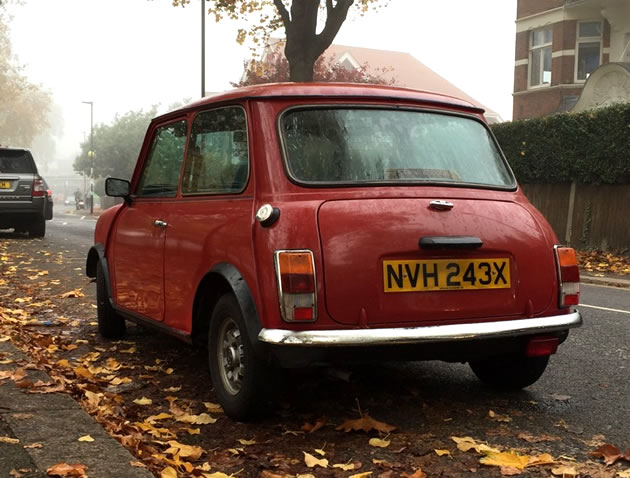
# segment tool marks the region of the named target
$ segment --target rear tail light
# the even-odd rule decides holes
[[[275,251],[275,263],[278,286],[279,299],[282,318],[288,322],[313,322],[317,319],[316,300],[316,289],[314,260],[313,253],[308,250]]]
[[[43,196],[45,195],[45,191],[44,187],[43,180],[39,179],[35,179],[33,183],[32,194],[32,196]]]
[[[559,291],[559,306],[565,308],[574,305],[578,305],[579,301],[580,287],[579,283],[580,279],[578,264],[575,250],[571,248],[555,246],[556,259],[558,267]]]

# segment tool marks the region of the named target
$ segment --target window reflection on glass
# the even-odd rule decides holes
[[[531,52],[530,71],[530,83],[532,86],[536,86],[540,84],[541,57],[541,50],[536,50]]]
[[[581,81],[587,80],[591,73],[601,65],[601,47],[602,25],[601,21],[578,22],[577,58],[576,61],[576,80]]]
[[[544,29],[535,30],[530,33],[530,61],[529,82],[530,86],[535,86],[548,85],[551,83],[552,67],[552,29],[549,27]]]
[[[532,32],[532,42],[531,46],[539,46],[553,42],[552,41],[552,32],[551,28],[545,28],[547,29],[536,30]]]
[[[594,21],[592,22],[580,22],[579,25],[579,34],[578,32],[579,37],[601,37],[601,29],[602,25],[600,21]]]
[[[20,173],[37,174],[35,163],[30,152],[26,150],[18,149],[4,149],[0,149],[0,173],[16,174]]]
[[[203,112],[197,115],[194,120],[191,132],[191,137],[184,169],[182,188],[183,194],[224,194],[241,192],[247,184],[249,166],[248,161],[248,145],[245,113],[241,107],[229,107]]]
[[[149,153],[138,186],[136,194],[139,196],[170,197],[176,196],[179,179],[186,141],[187,129],[186,119],[160,127],[155,132]]]
[[[595,43],[580,43],[578,51],[578,79],[582,80],[586,80],[593,71],[599,67],[600,61],[600,42]]]
[[[543,59],[543,76],[542,80],[543,84],[551,84],[552,64],[552,50],[550,46],[546,48],[542,49]]]
[[[335,109],[308,109],[289,112],[282,117],[281,126],[287,164],[292,177],[301,182],[326,184],[423,183],[477,184],[510,188],[515,183],[486,129],[481,123],[469,118],[415,111],[385,110],[339,108]]]

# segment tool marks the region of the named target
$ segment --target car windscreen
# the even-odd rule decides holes
[[[291,109],[282,115],[280,125],[286,164],[290,175],[296,182],[317,185],[339,185],[427,183],[467,184],[511,189],[516,183],[487,128],[479,121],[470,117],[417,110],[385,109],[354,107]]]
[[[14,149],[0,149],[0,174],[37,174],[37,169],[31,154],[27,150]]]

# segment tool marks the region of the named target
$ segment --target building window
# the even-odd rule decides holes
[[[529,60],[530,70],[530,87],[544,86],[551,84],[552,64],[552,28],[549,27],[535,30],[530,33],[530,56]]]
[[[578,23],[576,54],[577,58],[576,65],[576,81],[585,81],[593,71],[599,67],[601,63],[602,37],[602,25],[601,21],[586,21]]]

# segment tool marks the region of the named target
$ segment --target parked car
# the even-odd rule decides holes
[[[48,187],[43,179],[39,174],[31,152],[27,149],[17,148],[0,147],[0,228],[14,228],[15,232],[28,232],[31,237],[44,237],[46,230],[46,220],[52,219],[52,196],[49,197],[47,191]]]
[[[53,210],[54,204],[53,193],[44,179],[42,179],[43,183],[46,192],[45,217],[47,220],[51,220],[53,217]]]
[[[260,412],[268,397],[267,380],[277,366],[293,367],[339,360],[435,359],[468,362],[479,379],[502,390],[531,386],[545,370],[550,356],[583,319],[573,307],[579,300],[579,272],[574,249],[562,247],[548,223],[524,196],[479,109],[463,100],[393,87],[331,84],[283,84],[244,88],[206,99],[154,119],[150,125],[131,181],[109,178],[106,182],[106,194],[125,200],[100,215],[86,265],[87,276],[96,278],[99,332],[105,337],[118,338],[124,334],[126,319],[151,326],[190,342],[207,341],[210,372],[218,400],[229,416],[244,420]]]

